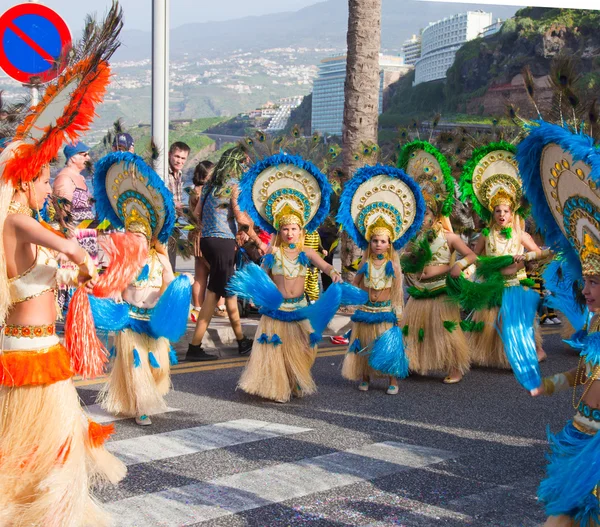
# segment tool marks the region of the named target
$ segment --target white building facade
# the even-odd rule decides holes
[[[414,34],[411,38],[405,41],[402,47],[402,51],[404,56],[404,61],[406,65],[414,66],[419,58],[421,57],[421,37]]]
[[[435,80],[445,79],[447,70],[453,65],[457,50],[466,42],[481,36],[485,28],[492,24],[492,14],[481,11],[471,11],[451,16],[431,24],[421,32],[421,56],[415,64],[415,78],[414,85]]]
[[[346,55],[327,58],[321,61],[318,75],[313,84],[312,110],[311,121],[311,133],[318,132],[322,134],[341,135],[342,131],[344,104],[345,99],[344,88],[346,73]],[[383,112],[383,92],[389,85],[411,70],[412,66],[407,66],[402,58],[398,56],[386,56],[380,53],[380,76],[379,113]]]

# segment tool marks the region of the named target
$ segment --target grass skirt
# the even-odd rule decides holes
[[[298,396],[309,395],[316,392],[316,386],[311,374],[311,368],[315,360],[317,352],[317,346],[311,347],[309,337],[311,330],[310,323],[306,320],[295,322],[286,322],[263,315],[259,322],[250,358],[241,376],[238,387],[248,393],[281,402],[288,402],[293,395]]]
[[[600,461],[600,434],[590,435],[578,431],[570,420],[562,431],[555,435],[548,434],[551,452],[548,456],[547,476],[542,482],[538,491],[538,497],[545,507],[546,513],[550,516],[566,515],[573,518],[573,525],[581,527],[593,527],[600,524],[600,513],[599,498],[592,493],[600,482],[597,466]]]
[[[369,348],[375,340],[393,326],[393,323],[386,322],[371,324],[360,322],[353,322],[352,326],[351,335],[350,347],[345,356],[342,366],[342,374],[343,378],[354,381],[358,381],[362,380],[363,376],[384,376],[386,375],[375,370],[369,366],[369,354],[365,348]],[[352,350],[352,344],[356,341],[360,342],[361,349],[357,350]],[[364,350],[363,354],[360,350]]]
[[[0,386],[0,525],[9,527],[99,527],[111,524],[110,518],[101,508],[90,492],[90,486],[99,483],[118,483],[125,475],[126,467],[103,447],[103,443],[112,431],[112,427],[105,427],[88,421],[80,405],[78,395],[71,378],[49,384],[14,387]]]
[[[168,408],[163,398],[169,391],[171,386],[169,357],[170,345],[168,340],[164,338],[155,339],[145,334],[134,332],[128,328],[115,334],[115,345],[116,355],[114,359],[108,382],[101,391],[99,395],[99,401],[103,408],[112,414],[133,417],[141,415],[150,415],[164,411]]]
[[[483,328],[481,332],[476,331],[470,332],[468,341],[470,349],[471,359],[471,363],[478,366],[505,369],[511,369],[511,366],[506,355],[501,337],[496,327],[500,308],[497,307],[474,312],[471,321],[478,323],[483,322]],[[543,342],[543,338],[539,324],[536,322],[534,330],[535,343],[537,349],[542,348]]]
[[[460,326],[460,314],[459,307],[447,301],[447,297],[444,295],[429,299],[418,299],[410,297],[404,310],[401,325],[405,334],[405,352],[408,358],[410,371],[423,375],[438,371],[448,372],[454,369],[459,371],[464,375],[469,369],[469,349],[467,340]]]

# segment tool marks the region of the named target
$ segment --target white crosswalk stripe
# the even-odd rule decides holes
[[[130,417],[120,416],[116,416],[109,413],[102,409],[101,406],[97,404],[95,404],[84,407],[86,413],[90,419],[97,423],[103,424],[126,419],[133,419]],[[168,407],[164,412],[158,412],[152,415],[157,415],[166,413],[179,411],[179,409],[175,408]]]
[[[293,462],[279,464],[158,492],[129,497],[106,505],[115,516],[118,527],[182,527],[301,497],[430,465],[454,458],[457,454],[447,451],[393,442],[382,442]],[[137,463],[237,444],[304,432],[308,429],[250,420],[239,420],[202,427],[165,434],[156,434],[133,440],[118,441],[111,444],[111,449],[129,463]],[[150,446],[155,439],[162,443],[159,447]],[[166,454],[159,457],[159,450]]]
[[[128,465],[143,463],[160,460],[257,441],[282,436],[303,433],[311,429],[247,419],[241,419],[222,423],[178,430],[165,433],[153,434],[135,438],[111,442],[107,444],[107,448]]]

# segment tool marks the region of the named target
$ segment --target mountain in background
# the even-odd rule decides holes
[[[302,9],[298,11],[243,18],[221,22],[187,24],[171,30],[170,50],[172,59],[198,56],[212,58],[240,50],[252,52],[281,47],[345,48],[348,14],[348,0],[327,0]],[[508,18],[516,12],[517,7],[501,6],[480,6],[468,4],[437,2],[427,2],[415,0],[383,0],[382,17],[382,49],[399,52],[404,41],[430,23],[451,15],[479,8],[492,12],[495,18]],[[123,44],[115,56],[116,61],[148,59],[151,55],[151,33],[142,31],[124,31],[122,39]]]

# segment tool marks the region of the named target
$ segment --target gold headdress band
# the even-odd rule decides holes
[[[370,241],[373,236],[388,236],[390,242],[394,241],[394,227],[388,223],[384,217],[380,216],[374,223],[367,227],[365,238]]]
[[[288,202],[274,215],[274,225],[277,230],[286,225],[293,224],[299,225],[302,229],[304,227],[304,223],[301,216],[301,212],[295,210]]]
[[[490,212],[493,212],[497,206],[501,205],[505,205],[510,207],[514,211],[516,206],[515,197],[516,196],[512,195],[503,188],[500,188],[491,198],[489,202],[489,206]]]
[[[135,208],[133,208],[128,216],[125,220],[124,224],[127,231],[133,233],[139,233],[144,235],[150,244],[152,237],[152,230],[150,225],[146,218],[139,214],[138,210]]]
[[[588,233],[584,233],[583,242],[583,246],[580,253],[580,258],[582,266],[582,274],[585,276],[596,275],[600,275],[600,250],[594,242],[592,238]]]

